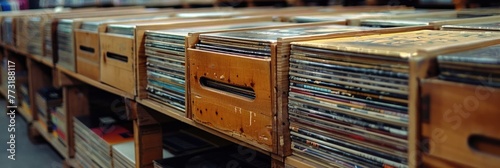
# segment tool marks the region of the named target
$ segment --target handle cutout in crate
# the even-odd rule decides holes
[[[492,138],[479,135],[470,135],[468,139],[469,146],[473,149],[480,152],[496,156],[496,157],[500,157],[500,140]]]
[[[118,54],[117,54],[110,52],[106,52],[106,57],[117,60],[124,62],[128,62],[128,57]]]
[[[255,91],[251,88],[247,87],[243,87],[220,82],[204,77],[200,77],[200,82],[202,86],[221,91],[238,96],[239,96],[253,100],[257,97],[256,96]]]
[[[95,49],[94,48],[81,45],[80,44],[79,49],[82,51],[88,52],[93,54],[94,52],[95,54]]]

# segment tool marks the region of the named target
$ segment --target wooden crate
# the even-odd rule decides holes
[[[185,48],[192,48],[197,42],[199,34],[209,33],[226,32],[230,31],[247,30],[253,30],[271,28],[284,28],[289,27],[306,25],[307,24],[298,25],[300,24],[285,23],[281,24],[252,27],[243,28],[238,26],[237,24],[242,24],[253,23],[257,24],[260,22],[270,22],[274,20],[274,17],[253,17],[246,19],[229,19],[222,23],[215,21],[211,24],[196,26],[196,30],[192,29],[184,38],[185,44]],[[139,58],[139,62],[143,62],[138,65],[137,73],[139,77],[137,78],[138,90],[138,99],[148,99],[148,92],[146,89],[148,83],[146,78],[147,74],[146,59],[146,55],[140,54]],[[190,94],[186,94],[185,97],[186,102],[185,106],[186,108],[185,110],[181,110],[165,105],[163,106],[170,109],[169,110],[180,114],[188,118],[191,118],[191,113],[190,106],[188,102]],[[189,78],[186,78],[184,86],[186,93],[189,93]],[[164,32],[168,32],[168,28],[160,31]],[[185,72],[188,72],[188,66],[185,66]],[[319,24],[313,24],[318,25],[330,24],[328,23],[323,23]],[[229,28],[232,26],[240,28]]]
[[[422,120],[420,91],[422,87],[419,82],[427,78],[435,77],[438,73],[437,63],[436,58],[438,55],[475,49],[500,43],[500,37],[488,39],[467,41],[462,43],[452,44],[445,47],[439,47],[439,46],[427,48],[420,48],[417,52],[418,57],[414,57],[409,60],[410,72],[408,81],[409,83],[408,111],[409,117],[409,129],[408,142],[409,146],[408,151],[409,167],[418,167],[422,165],[421,159],[425,158],[425,155],[421,152],[425,151],[425,143],[420,138],[421,136],[420,131],[427,132],[425,126],[421,126]]]
[[[403,57],[407,60],[409,69],[408,74],[408,137],[407,141],[408,147],[408,167],[419,167],[421,163],[419,160],[421,155],[421,148],[422,143],[419,138],[420,134],[420,102],[419,91],[421,87],[418,81],[431,77],[436,76],[438,71],[436,57],[442,54],[464,51],[500,43],[500,35],[487,33],[481,34],[477,33],[468,35],[457,33],[438,31],[421,31],[408,33],[410,40],[403,40],[407,38],[403,34],[391,35],[380,35],[368,37],[357,36],[357,38],[345,39],[338,42],[332,41],[327,42],[330,48],[334,48],[338,51],[376,55],[391,55],[396,58]],[[380,41],[377,39],[385,39],[394,37],[403,37],[397,45],[392,46],[392,43],[385,43],[385,41]],[[425,41],[432,41],[433,38],[443,39],[439,45],[427,42]],[[422,41],[415,41],[414,38],[419,38],[419,34],[428,34],[429,38],[422,38]],[[357,43],[354,41],[368,41],[368,43],[361,42]],[[456,43],[457,39],[461,43]],[[419,43],[420,45],[412,44]]]
[[[16,18],[15,37],[16,38],[15,42],[18,49],[24,52],[28,52],[28,50],[34,51],[38,56],[42,56],[41,54],[43,53],[40,47],[43,43],[43,33],[42,35],[43,30],[41,24],[46,20],[56,15],[60,15],[72,13],[74,14],[78,13],[98,11],[98,8],[84,8],[82,9],[75,9],[71,10],[71,9],[58,10],[52,9],[54,10],[47,10],[39,12],[33,13],[29,13],[22,16]],[[37,49],[33,50],[29,47],[37,47]]]
[[[100,67],[100,81],[133,95],[137,95],[137,89],[136,85],[137,75],[137,66],[141,65],[145,66],[145,59],[141,60],[137,60],[145,54],[144,47],[144,34],[146,30],[154,30],[171,29],[197,26],[219,24],[224,23],[224,19],[202,19],[175,18],[171,19],[167,19],[161,22],[156,21],[152,22],[131,23],[123,24],[109,24],[105,33],[100,33],[101,54]],[[119,27],[124,26],[132,26],[133,35],[114,34],[109,32],[111,26]],[[241,19],[234,19],[243,21],[248,19],[243,18]],[[238,23],[235,20],[234,23]]]
[[[52,26],[51,32],[52,40],[52,52],[53,62],[55,62],[59,65],[71,71],[75,72],[75,63],[74,36],[73,30],[79,27],[81,23],[80,19],[87,18],[98,17],[102,17],[104,16],[109,17],[123,15],[136,14],[151,13],[152,11],[138,8],[140,9],[128,10],[108,10],[88,12],[74,13],[69,14],[65,15],[59,15],[55,17],[50,18],[49,22]],[[64,27],[68,30],[59,29]],[[67,40],[64,42],[61,40]]]
[[[464,12],[456,11],[450,12],[446,11],[444,12],[438,12],[421,14],[411,15],[394,16],[384,17],[374,17],[354,19],[350,19],[348,22],[349,25],[357,26],[361,26],[365,25],[370,22],[374,23],[382,23],[381,27],[382,26],[399,27],[398,23],[404,23],[415,26],[418,25],[429,25],[434,26],[437,31],[444,25],[449,25],[469,23],[474,23],[490,21],[496,21],[500,19],[499,15],[493,12],[488,13],[494,16],[482,16],[482,14],[474,12]],[[467,17],[461,18],[461,15],[477,15],[478,17],[469,18]]]
[[[100,48],[99,33],[105,33],[107,24],[114,24],[134,22],[140,23],[141,22],[149,22],[152,20],[156,20],[161,21],[162,19],[166,19],[172,14],[167,12],[160,13],[150,14],[137,15],[133,15],[119,16],[110,18],[106,18],[107,21],[100,20],[97,29],[92,31],[83,29],[83,25],[86,22],[96,22],[99,20],[95,18],[91,20],[83,20],[79,28],[74,30],[75,36],[76,69],[76,72],[99,82],[100,68]],[[116,20],[109,20],[114,19]]]
[[[3,25],[5,19],[8,18],[12,19],[15,17],[17,17],[29,15],[36,15],[42,13],[46,13],[51,12],[55,9],[36,9],[32,10],[28,10],[16,11],[2,12],[0,15],[0,23],[2,23],[2,26],[0,26],[0,29],[2,32],[5,31]],[[10,26],[12,31],[11,32],[12,39],[15,37],[13,33],[15,29],[14,27]],[[3,44],[3,39],[8,37],[5,37],[3,36],[7,34],[2,33],[2,42]],[[67,9],[63,9],[63,11],[69,10]]]
[[[189,101],[193,120],[265,150],[273,152],[281,156],[291,155],[288,125],[287,100],[288,96],[288,61],[290,53],[290,42],[319,39],[335,38],[357,36],[365,34],[370,34],[396,32],[425,29],[429,27],[414,27],[402,29],[390,29],[368,30],[357,32],[350,32],[334,34],[328,34],[280,38],[277,43],[271,44],[271,59],[258,59],[228,54],[218,53],[190,48],[188,53],[190,101]],[[233,95],[223,91],[205,87],[201,83],[201,77],[227,84],[250,88],[255,92],[255,99],[251,99]]]
[[[449,162],[470,167],[494,167],[500,165],[500,132],[498,119],[500,116],[497,112],[500,99],[500,88],[494,88],[481,85],[473,85],[461,83],[445,81],[437,79],[426,79],[421,82],[421,87],[422,137],[428,140],[428,151],[425,152],[431,156],[445,160]]]

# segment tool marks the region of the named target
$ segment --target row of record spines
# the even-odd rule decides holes
[[[28,43],[27,46],[28,53],[29,53],[41,56],[43,47],[41,43],[43,39],[42,33],[40,30],[39,26],[40,22],[36,21],[29,21],[28,24],[28,33],[28,39],[26,39]]]
[[[296,67],[301,70],[294,71],[293,68],[290,69],[290,96],[313,102],[320,103],[326,102],[328,101],[335,102],[336,107],[342,107],[347,110],[351,110],[355,109],[356,112],[362,112],[373,115],[374,119],[378,116],[386,117],[389,120],[397,120],[407,122],[408,118],[407,110],[407,106],[403,104],[400,104],[387,101],[367,100],[359,99],[363,97],[352,96],[354,95],[365,92],[366,94],[376,94],[378,93],[366,93],[368,90],[367,90],[361,86],[359,87],[351,87],[352,80],[356,79],[355,77],[350,80],[342,82],[342,85],[340,80],[333,83],[330,82],[321,74],[328,75],[320,71],[315,74],[311,74],[311,69],[304,68],[309,65],[303,65],[298,62],[289,64],[291,67]],[[329,89],[344,90],[347,92],[356,93],[352,95],[340,93]],[[320,77],[315,77],[318,73]],[[350,91],[354,89],[354,92]]]
[[[317,122],[322,120],[339,123],[335,134],[339,136],[345,136],[354,138],[361,135],[352,135],[357,128],[358,132],[363,132],[367,135],[374,137],[379,137],[379,141],[383,141],[382,137],[391,135],[391,129],[396,129],[396,134],[406,131],[403,135],[408,134],[405,128],[401,129],[379,122],[375,117],[371,122],[369,116],[361,119],[353,116],[349,116],[348,112],[342,113],[338,113],[338,109],[330,107],[339,107],[339,104],[329,104],[321,107],[325,110],[319,110],[322,108],[307,108],[311,106],[299,104],[304,103],[313,102],[319,104],[325,103],[314,98],[318,97],[329,98],[325,91],[321,94],[322,90],[318,89],[302,87],[306,85],[290,85],[290,96],[296,95],[294,100],[291,99],[289,103],[289,113],[292,124],[299,121],[303,122],[299,124],[315,123],[307,126],[316,129],[322,129],[317,127]],[[344,145],[349,142],[336,141],[338,145],[325,145],[326,142],[314,138],[324,138],[321,140],[333,140],[330,137],[313,134],[298,135],[292,132],[292,142],[306,144],[303,146],[313,146],[313,149],[321,149],[327,151],[342,152],[337,154],[341,154],[347,159],[351,159],[360,163],[366,164],[367,162],[371,167],[374,163],[377,167],[390,165],[398,167],[406,167],[406,157],[398,159],[387,154],[376,153],[372,148],[358,148],[352,145]],[[307,92],[301,92],[293,93],[292,87],[300,86]],[[311,84],[318,84],[317,79],[321,80],[321,77],[311,80]],[[309,95],[309,100],[300,98],[301,94]],[[302,82],[307,82],[308,75],[302,75]],[[291,84],[299,82],[294,80],[291,72],[290,81]],[[290,66],[299,64],[301,62],[291,62]],[[338,147],[339,143],[346,146]],[[330,86],[326,85],[325,88],[332,87],[336,85]],[[373,154],[384,157],[374,157]],[[337,97],[337,101],[344,100]],[[398,138],[406,138],[406,136],[401,136]],[[298,148],[296,145],[291,148]],[[346,81],[348,86],[350,81]],[[297,101],[302,99],[302,103]],[[331,91],[329,94],[334,95]],[[343,132],[344,135],[338,134]],[[311,94],[312,91],[316,94]],[[348,104],[351,101],[347,100]],[[339,151],[339,148],[344,149]],[[299,113],[297,109],[301,110]],[[375,131],[378,133],[371,133]],[[318,155],[313,157],[319,157]],[[343,128],[343,130],[338,128]],[[362,136],[360,137],[367,138]]]
[[[75,133],[75,158],[79,161],[82,166],[91,168],[92,166],[93,168],[92,163],[94,163],[94,162],[90,156],[92,155],[88,150],[93,149],[85,143],[84,142],[79,136],[81,136],[77,133]]]
[[[303,144],[303,145],[307,146],[313,150],[320,150],[325,153],[329,156],[339,159],[343,159],[348,160],[358,166],[365,165],[369,165],[370,168],[374,166],[378,167],[387,166],[402,167],[406,167],[407,161],[405,156],[392,155],[391,153],[383,153],[378,150],[374,148],[363,147],[353,148],[357,144],[351,144],[350,141],[345,141],[338,139],[334,137],[329,137],[322,134],[309,134],[306,132],[305,134],[303,130],[299,130],[303,132],[291,132],[291,138],[293,143]],[[292,125],[295,125],[292,120]],[[310,128],[313,129],[320,129],[318,128]],[[398,153],[404,153],[403,151]]]
[[[63,23],[59,23],[57,31],[57,42],[58,50],[62,51],[73,52],[73,46],[74,40],[72,28],[72,24]]]
[[[52,57],[53,52],[52,49],[52,26],[50,22],[45,22],[44,29],[43,37],[44,43],[45,54],[47,54],[44,56]]]
[[[75,133],[74,131],[75,137],[75,150],[76,148],[75,154],[75,158],[77,155],[81,158],[79,159],[85,167],[94,167],[93,164],[98,164],[93,161],[91,157],[92,153],[89,150],[93,149],[92,148],[89,144],[89,140],[86,139],[91,137],[87,135],[86,131],[81,130],[80,126],[82,125],[75,117],[74,119],[74,123]]]
[[[268,43],[249,44],[235,41],[226,39],[220,39],[204,38],[200,36],[201,41],[196,44],[196,48],[201,50],[210,51],[220,52],[221,53],[234,54],[242,56],[257,58],[266,59],[271,57],[270,47]],[[212,41],[211,43],[207,43],[203,41]]]
[[[111,167],[109,166],[105,166],[107,165],[111,165],[111,159],[112,158],[107,155],[102,155],[102,153],[98,151],[96,153],[96,148],[91,141],[92,137],[84,136],[86,134],[79,132],[75,131],[75,145],[77,148],[77,152],[79,152],[84,157],[89,160],[94,164],[99,165],[99,167]],[[89,152],[88,149],[93,149]],[[80,142],[82,143],[77,143]]]
[[[90,146],[93,150],[89,153],[96,155],[99,155],[99,157],[93,157],[95,158],[102,164],[111,164],[110,159],[111,161],[111,146],[101,140],[101,138],[83,124],[76,118],[74,118],[75,123],[74,124],[75,129],[75,133],[83,138],[85,138],[86,145]],[[80,138],[76,136],[75,138]]]
[[[171,43],[178,44],[183,46],[186,44],[182,43],[176,43],[177,39],[175,38],[171,39],[173,40],[168,40],[171,38],[165,37],[157,37],[151,34],[146,37],[146,39],[150,39],[145,42],[146,48],[157,48],[149,40],[154,41],[157,41],[155,40],[151,40],[151,36],[158,40],[164,41],[164,40],[169,42]],[[180,53],[176,50],[169,50],[168,48],[164,48],[161,50],[172,51],[166,55],[170,55],[170,54],[174,56],[184,57],[186,56]],[[162,103],[173,107],[182,111],[185,111],[185,104],[181,105],[184,107],[179,107],[173,104],[167,102]],[[185,103],[185,95],[176,94],[178,92],[177,90],[172,90],[168,88],[162,88],[167,90],[168,91],[173,91],[173,93],[177,95],[172,95],[170,95],[175,97],[179,96],[183,97]],[[183,88],[185,91],[185,76],[186,72],[184,72],[184,74],[179,73],[175,73],[176,75],[183,76],[184,78],[184,88]],[[162,95],[158,95],[148,89],[148,94],[152,94],[158,96],[163,97]],[[147,69],[148,75],[151,71],[149,69],[150,68],[155,68],[149,65],[147,65],[148,69]],[[154,55],[157,57],[164,58],[168,58],[168,57],[160,55]],[[149,52],[146,52],[146,57],[150,57],[151,56]],[[150,85],[150,83],[148,79],[148,88]],[[163,100],[154,99],[153,100],[161,101]],[[162,82],[158,81],[156,81],[160,83]],[[149,79],[149,74],[148,77]]]
[[[113,148],[112,152],[113,162],[114,167],[118,168],[123,167],[135,167],[135,163],[133,162],[131,162],[124,156],[119,152]]]

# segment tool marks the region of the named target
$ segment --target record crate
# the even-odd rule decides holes
[[[74,40],[74,34],[73,30],[81,25],[81,19],[97,17],[108,17],[124,15],[135,14],[139,14],[150,13],[156,11],[156,9],[151,10],[149,9],[138,8],[134,9],[125,9],[113,10],[109,9],[105,10],[100,10],[89,12],[80,12],[76,13],[72,12],[67,14],[63,14],[55,16],[48,18],[46,22],[41,24],[45,26],[51,25],[50,32],[51,39],[46,42],[52,45],[51,55],[46,55],[53,58],[52,59],[57,65],[66,69],[74,72],[76,71],[75,64],[76,64]],[[45,34],[46,38],[49,34]]]
[[[43,28],[42,23],[52,17],[58,15],[62,15],[70,13],[76,13],[97,11],[97,8],[75,9],[72,10],[68,8],[69,9],[58,10],[54,9],[50,10],[47,10],[33,14],[24,15],[24,16],[16,18],[15,22],[15,29],[16,47],[21,51],[39,56],[43,56]]]
[[[149,22],[152,20],[156,20],[161,21],[161,19],[165,19],[169,18],[173,14],[168,10],[164,10],[166,11],[161,11],[144,14],[126,15],[117,16],[101,18],[92,18],[81,20],[79,24],[75,25],[76,28],[73,30],[75,35],[75,45],[76,68],[76,72],[97,81],[99,81],[100,68],[99,64],[100,56],[100,48],[99,33],[105,32],[107,24],[114,23],[141,22],[141,20],[144,22]]]
[[[16,29],[16,36],[17,48],[22,51],[32,54],[36,56],[44,56],[45,43],[44,34],[48,32],[44,32],[44,23],[49,21],[53,17],[70,13],[70,12],[75,13],[87,12],[92,11],[97,11],[93,8],[89,8],[87,9],[80,9],[68,10],[70,9],[58,11],[54,10],[50,11],[48,10],[42,13],[39,13],[35,15],[27,15],[21,18],[17,18]],[[49,61],[52,62],[52,60]]]
[[[3,14],[0,15],[0,21],[2,25],[1,27],[2,35],[2,44],[10,45],[12,46],[16,46],[16,42],[15,42],[17,31],[16,27],[21,27],[18,29],[23,29],[23,26],[16,26],[16,23],[20,22],[21,18],[32,15],[38,15],[44,13],[49,13],[52,11],[49,9],[42,9],[40,10],[30,10],[21,12],[17,11],[15,11]]]
[[[144,47],[144,34],[146,30],[159,30],[166,29],[187,28],[195,26],[219,24],[229,21],[228,19],[214,19],[192,18],[174,18],[170,19],[167,19],[160,22],[156,21],[150,22],[134,22],[119,24],[108,24],[106,32],[100,34],[100,46],[101,50],[100,71],[100,81],[133,95],[137,95],[137,80],[145,80],[145,78],[138,79],[138,70],[145,71],[146,60],[143,56],[145,52]],[[238,19],[232,19],[234,23],[245,22],[253,19],[262,20],[262,18],[240,18]],[[140,66],[145,68],[143,69],[137,68]]]
[[[381,27],[395,27],[410,26],[429,25],[434,26],[436,30],[439,30],[443,25],[454,24],[475,23],[480,22],[491,21],[495,21],[500,19],[500,13],[491,11],[487,13],[481,13],[473,11],[446,11],[444,12],[434,12],[422,14],[409,15],[393,16],[385,17],[383,16],[379,17],[375,17],[356,19],[352,19],[348,20],[348,25],[358,26]]]
[[[448,162],[469,167],[494,167],[500,165],[500,135],[498,118],[500,117],[498,113],[498,104],[500,101],[500,89],[479,84],[477,85],[447,81],[433,78],[422,80],[421,83],[420,105],[421,111],[421,130],[422,142],[426,142],[423,146],[426,150],[422,151],[424,155],[427,155],[441,159]],[[488,82],[489,78],[484,78],[484,82]],[[427,160],[423,159],[424,165]]]
[[[226,53],[202,50],[194,48],[194,44],[200,41],[199,37],[194,37],[188,50],[189,80],[191,115],[193,120],[204,125],[239,139],[262,149],[273,152],[281,156],[290,155],[288,132],[287,96],[288,92],[288,61],[290,53],[290,42],[318,39],[349,37],[370,34],[397,32],[416,30],[429,29],[429,27],[419,27],[388,29],[377,29],[340,32],[335,32],[335,28],[329,28],[333,33],[278,38],[276,43],[270,43],[271,56],[265,59],[248,57]],[[236,89],[249,95],[243,96],[223,90],[222,88]],[[293,27],[298,28],[302,26],[298,25]],[[315,26],[308,26],[312,29]],[[211,87],[207,86],[210,82]],[[313,32],[315,30],[306,30]]]
[[[188,28],[157,30],[152,30],[146,31],[145,53],[138,58],[149,64],[138,65],[138,98],[142,100],[146,99],[155,100],[165,107],[169,107],[169,111],[175,112],[184,117],[190,118],[189,104],[185,101],[189,99],[189,94],[184,94],[189,92],[189,81],[185,72],[187,72],[186,60],[186,49],[189,48],[189,42],[191,37],[208,32],[224,32],[238,30],[242,30],[259,29],[267,27],[286,27],[296,24],[283,22],[275,22],[273,17],[252,17],[237,19],[228,19],[223,22],[219,21],[215,21],[202,25],[193,26]],[[162,88],[161,84],[169,85],[169,87],[163,88],[162,94],[156,94],[158,88]],[[173,66],[165,71],[161,67],[168,67]],[[168,99],[169,96],[176,97]]]
[[[379,67],[372,67],[366,70],[381,70],[377,72],[373,71],[367,73],[378,76],[390,77],[396,79],[406,79],[406,82],[399,84],[408,88],[404,90],[392,89],[375,95],[380,97],[360,95],[369,98],[371,106],[365,105],[357,108],[363,111],[350,110],[339,106],[329,106],[324,104],[314,105],[323,108],[336,111],[336,113],[362,118],[364,122],[369,121],[383,124],[388,123],[383,127],[398,125],[404,129],[406,135],[401,137],[404,142],[397,142],[402,148],[396,148],[404,153],[407,159],[406,164],[391,162],[381,157],[379,153],[371,153],[367,154],[366,149],[381,151],[389,152],[389,154],[396,153],[396,150],[386,150],[389,138],[382,139],[381,145],[373,146],[374,138],[368,136],[388,136],[402,133],[385,128],[365,127],[365,134],[355,134],[360,136],[356,139],[350,134],[338,132],[328,132],[331,130],[312,130],[312,132],[327,132],[328,137],[342,137],[342,141],[359,145],[347,147],[343,146],[342,151],[359,155],[357,156],[376,162],[368,162],[393,166],[398,165],[406,167],[421,167],[419,160],[423,143],[420,139],[420,123],[422,114],[420,108],[421,103],[419,91],[422,87],[419,81],[436,76],[438,72],[436,57],[442,54],[463,51],[500,43],[500,34],[485,32],[463,32],[428,30],[380,35],[359,36],[354,38],[331,39],[291,43],[295,47],[311,47],[320,48],[331,52],[349,54],[349,62],[354,63],[360,59],[374,61],[402,61],[398,64],[392,63],[380,64],[394,67],[390,69]],[[408,95],[401,99],[406,101],[405,105],[406,109],[402,114],[406,113],[406,121],[399,117],[394,119],[388,114],[395,109],[383,108],[383,111],[373,111],[374,103],[395,102],[395,100],[385,99],[395,96],[386,93],[403,91]],[[316,147],[331,146],[331,141],[315,136],[306,143]],[[389,80],[387,84],[376,82],[366,84],[361,88],[373,91],[382,90],[378,87],[397,85]],[[357,130],[359,124],[347,122],[350,126],[342,126],[349,129]],[[359,93],[367,93],[362,91],[350,92],[354,98],[361,98]],[[408,70],[401,71],[393,66],[400,66],[404,65]],[[337,102],[345,106],[344,101],[352,99],[343,98]],[[299,131],[291,128],[297,135],[301,128],[309,128],[300,126]],[[356,77],[351,79],[360,81],[365,78]],[[394,74],[377,74],[384,71]],[[350,87],[355,86],[354,82],[348,82]],[[324,97],[321,101],[331,103]],[[364,139],[358,139],[361,135]],[[384,130],[388,133],[379,132]],[[393,73],[398,71],[403,73]],[[362,163],[367,163],[364,159]],[[438,45],[435,41],[439,41]],[[333,64],[340,66],[341,64]],[[389,136],[392,138],[397,136]],[[299,125],[303,123],[293,125]]]

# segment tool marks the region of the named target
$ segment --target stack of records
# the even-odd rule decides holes
[[[409,87],[409,79],[415,79],[410,74],[410,61],[417,57],[423,58],[418,51],[430,47],[442,47],[466,41],[496,38],[492,33],[437,31],[424,30],[418,31],[346,38],[297,42],[292,43],[292,54],[290,58],[290,71],[289,114],[292,144],[294,155],[315,158],[329,164],[344,167],[407,167],[408,161],[408,104],[413,102],[408,102],[409,90],[417,90]]]
[[[22,40],[26,40],[28,44],[27,47],[27,52],[38,56],[42,56],[43,52],[43,48],[42,44],[44,36],[41,34],[44,32],[40,32],[41,28],[40,26],[41,21],[41,17],[30,17],[28,21],[28,35],[29,36],[24,39],[20,39]]]
[[[492,46],[474,50],[463,52],[448,54],[438,56],[438,60],[439,66],[440,71],[439,78],[446,80],[467,83],[477,85],[481,85],[493,87],[500,87],[500,45]]]
[[[297,27],[287,28],[275,28],[260,30],[237,31],[217,33],[200,34],[200,42],[196,46],[197,49],[237,55],[258,58],[267,59],[271,58],[271,44],[277,42],[279,38],[313,35],[324,34],[331,34],[364,30],[369,30],[364,28],[335,25],[326,25],[322,26]]]
[[[471,13],[449,12],[439,13],[439,12],[434,15],[421,15],[408,17],[406,16],[390,18],[376,19],[370,19],[362,20],[360,24],[361,26],[374,27],[393,27],[414,26],[418,26],[429,25],[438,22],[453,21],[457,21],[462,19],[475,18],[485,17],[490,16],[494,16],[494,14],[480,14],[482,15]]]
[[[300,23],[322,22],[329,21],[346,21],[347,19],[365,17],[371,16],[369,17],[378,16],[387,16],[391,14],[385,13],[353,13],[337,14],[333,13],[335,14],[327,15],[322,15],[302,16],[296,16],[291,18],[292,23],[293,22]]]
[[[276,22],[255,22],[253,23],[230,24],[228,25],[210,26],[182,29],[178,29],[155,31],[150,31],[146,32],[145,50],[147,58],[147,65],[148,83],[146,88],[149,92],[149,98],[163,103],[181,111],[185,113],[185,87],[186,89],[185,80],[185,40],[189,33],[204,31],[225,30],[258,27],[282,25],[286,25],[288,23]]]
[[[92,149],[91,142],[92,144],[91,136],[89,128],[92,124],[91,123],[90,117],[84,116],[80,117],[74,117],[73,119],[74,123],[74,127],[75,149],[75,158],[80,165],[81,167],[88,168],[99,167],[96,162],[92,161],[91,157],[92,155]]]
[[[113,164],[115,168],[130,168],[135,167],[135,146],[134,141],[130,141],[130,142],[121,143],[119,144],[113,145]],[[163,159],[171,158],[175,156],[174,155],[168,151],[164,149],[163,152]]]
[[[135,148],[134,141],[129,141],[131,142],[126,142],[114,145],[113,146],[113,164],[115,168],[120,168],[135,167]]]
[[[187,155],[160,160],[155,160],[154,162],[155,168],[177,168],[181,167],[188,168],[198,168],[203,167],[218,168],[222,168],[232,166],[242,167],[247,168],[266,168],[271,167],[271,162],[270,157],[266,156],[255,151],[241,146],[233,145],[194,153]]]
[[[74,43],[73,22],[73,20],[69,19],[63,19],[58,23],[57,28],[57,34],[58,64],[69,70],[74,71],[75,71],[75,62]]]
[[[22,83],[20,86],[21,98],[20,96],[21,104],[24,108],[28,108],[29,110],[30,104],[29,90],[28,83]]]
[[[65,147],[67,146],[66,142],[67,138],[67,133],[66,118],[66,114],[63,108],[62,107],[58,107],[53,110],[51,110],[50,117],[52,128],[53,132],[54,132],[56,137],[61,144]]]
[[[353,13],[355,12],[336,13],[316,15],[304,16],[296,16],[291,18],[291,21],[301,23],[317,22],[332,21],[344,21],[348,19],[362,18],[371,17],[385,17],[394,16],[409,15],[426,13],[431,12],[439,12],[436,10],[386,10],[388,11],[369,12]]]
[[[51,126],[50,121],[50,116],[49,114],[51,109],[54,109],[62,104],[62,92],[60,89],[50,88],[41,88],[37,93],[35,98],[36,104],[36,108],[39,120],[47,125]],[[49,129],[53,127],[47,127],[49,128],[48,133],[52,131],[53,130]]]
[[[14,45],[14,39],[13,22],[13,18],[11,17],[6,17],[3,19],[2,28],[2,41],[7,45]]]
[[[99,165],[96,167],[113,167],[112,149],[112,145],[127,142],[133,141],[133,134],[126,129],[118,125],[114,125],[110,127],[96,127],[92,128],[88,117],[79,117],[74,119],[75,133],[75,144],[76,150],[81,160],[78,161],[85,165]]]
[[[500,31],[500,22],[497,21],[495,22],[474,23],[468,24],[450,25],[445,25],[440,28],[443,30],[447,30],[466,31]]]
[[[53,58],[53,53],[52,36],[53,38],[52,29],[52,23],[50,22],[44,22],[43,29],[43,37],[44,46],[43,46],[45,51],[44,56],[49,58]]]
[[[88,21],[82,22],[80,29],[83,30],[97,33],[100,25],[105,23],[110,24],[108,23],[121,22],[137,21],[148,20],[155,20],[171,18],[168,15],[170,14],[158,14],[161,16],[132,16],[125,18],[121,18],[111,19],[96,21]]]

